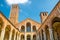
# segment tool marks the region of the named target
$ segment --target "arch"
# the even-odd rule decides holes
[[[21,40],[25,40],[25,39],[24,35],[21,35]]]
[[[46,40],[50,40],[50,38],[49,29],[47,25],[45,25],[46,36]]]
[[[3,20],[0,16],[0,35],[1,37],[1,33],[3,24]]]
[[[54,37],[54,40],[60,40],[60,18],[56,17],[52,20],[52,25]]]
[[[37,31],[36,30],[36,26],[33,26],[33,32]]]
[[[14,39],[15,30],[13,28],[12,32],[12,36],[11,40],[15,40]]]
[[[27,35],[27,40],[31,40],[31,35]]]
[[[36,35],[33,35],[33,40],[36,40]]]
[[[56,17],[54,19],[53,17],[52,24],[54,24],[56,22],[60,22],[60,18]]]
[[[27,32],[31,32],[31,23],[29,22],[27,22],[26,26],[26,30]]]
[[[25,32],[25,26],[21,26],[21,32]]]
[[[9,25],[7,25],[5,29],[5,31],[4,40],[9,40],[10,30],[11,32],[11,26]]]

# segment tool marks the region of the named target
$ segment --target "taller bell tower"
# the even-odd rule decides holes
[[[11,7],[10,18],[10,20],[14,25],[18,23],[18,18],[19,8],[17,4],[13,4]]]

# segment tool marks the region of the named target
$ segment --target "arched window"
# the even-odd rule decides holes
[[[36,35],[33,35],[33,40],[36,40]]]
[[[21,35],[21,40],[25,40],[25,39],[24,35]]]
[[[27,40],[31,40],[31,36],[29,35],[27,35]]]
[[[31,24],[29,22],[25,25],[27,26],[26,29],[27,27],[26,31],[28,32],[31,32]]]
[[[33,32],[37,31],[36,30],[36,26],[33,26]]]
[[[11,30],[10,25],[7,25],[5,29],[5,31],[4,40],[9,40],[10,30]]]
[[[13,28],[12,35],[12,39],[10,40],[14,40],[14,38],[15,30]]]
[[[52,23],[53,27],[51,28],[53,28],[54,40],[60,40],[60,18],[56,17],[52,20]]]
[[[21,26],[21,32],[25,32],[25,27],[23,26]]]
[[[2,28],[3,24],[3,21],[1,17],[0,18],[0,37],[1,35]]]

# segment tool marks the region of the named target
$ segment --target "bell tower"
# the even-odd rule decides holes
[[[18,23],[18,18],[19,8],[17,4],[13,4],[11,7],[10,18],[10,20],[14,25]]]
[[[41,19],[42,24],[46,19],[48,16],[48,12],[42,12],[40,13]]]

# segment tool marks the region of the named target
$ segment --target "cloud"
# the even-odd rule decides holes
[[[6,1],[9,5],[16,4],[24,4],[31,3],[31,1],[27,0],[6,0]]]

